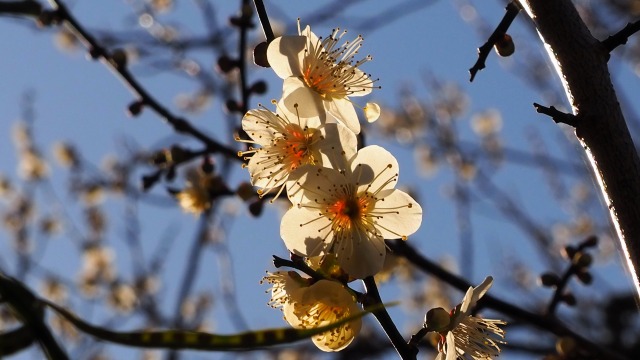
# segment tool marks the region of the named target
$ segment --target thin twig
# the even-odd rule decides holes
[[[601,42],[602,44],[609,53],[619,46],[623,45],[627,43],[629,37],[639,31],[640,31],[640,20],[632,23],[628,23],[624,28],[615,34],[610,36],[606,39]]]
[[[273,31],[267,14],[266,9],[262,0],[254,0],[255,7],[261,24],[268,44],[276,38]]]
[[[573,127],[577,127],[577,118],[575,115],[562,112],[558,110],[554,106],[546,107],[535,102],[533,105],[538,113],[544,114],[550,117],[557,123],[562,123]]]
[[[485,62],[493,46],[503,37],[520,10],[519,6],[514,2],[510,2],[506,7],[506,12],[503,18],[485,44],[478,48],[478,58],[475,64],[469,69],[470,75],[470,82],[472,82],[479,71],[485,68]]]
[[[385,308],[384,307],[380,309],[372,312],[384,330],[397,352],[403,360],[408,359],[416,359],[417,353],[417,348],[409,346],[400,333]],[[363,280],[365,286],[366,292],[363,303],[365,310],[371,306],[383,304],[374,279],[371,275]]]
[[[30,0],[26,0],[22,1],[0,1],[0,14],[19,15],[23,15],[37,17],[41,14],[42,10],[41,4],[36,1]]]
[[[100,59],[111,70],[118,75],[125,85],[138,97],[137,101],[152,109],[168,122],[179,133],[188,134],[199,140],[206,145],[208,150],[213,153],[219,153],[229,158],[239,160],[236,155],[237,151],[218,142],[194,127],[185,119],[172,114],[169,110],[157,101],[133,76],[126,67],[126,61],[118,61],[107,49],[100,45],[94,37],[85,30],[83,26],[74,18],[62,1],[58,0],[49,0],[55,8],[60,19],[65,22],[86,47],[88,48],[90,56],[95,59]]]

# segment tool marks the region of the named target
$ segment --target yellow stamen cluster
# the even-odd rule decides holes
[[[359,34],[353,42],[347,41],[341,45],[337,45],[347,32],[338,28],[333,30],[332,34],[325,39],[319,38],[315,44],[309,42],[305,49],[302,71],[302,78],[308,86],[323,97],[328,98],[343,98],[361,92],[369,91],[374,87],[369,75],[356,69],[373,58],[369,55],[354,63],[354,58],[362,45],[363,39]]]

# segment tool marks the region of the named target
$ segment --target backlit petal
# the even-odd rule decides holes
[[[317,210],[306,208],[301,208],[294,206],[285,213],[282,219],[280,230],[280,234],[288,250],[298,255],[309,257],[323,255],[326,253],[326,242],[331,241],[331,222],[327,217],[321,216]]]
[[[404,238],[416,232],[420,226],[422,221],[422,208],[413,198],[406,193],[396,189],[383,191],[379,195],[381,200],[376,202],[375,209],[372,213],[377,216],[376,218],[377,228],[385,239]]]
[[[267,58],[271,67],[281,79],[285,79],[291,76],[301,76],[301,65],[307,38],[303,36],[283,36],[277,38],[270,43],[267,50]]]
[[[332,98],[324,101],[324,105],[328,113],[335,117],[337,120],[341,122],[356,134],[360,134],[361,127],[353,104],[346,98]]]

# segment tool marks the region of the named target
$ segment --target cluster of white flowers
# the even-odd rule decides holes
[[[271,195],[273,201],[285,192],[293,205],[283,217],[280,230],[282,239],[291,253],[306,258],[309,263],[324,264],[328,280],[307,279],[294,272],[280,272],[267,276],[264,280],[273,285],[271,305],[282,308],[287,322],[298,328],[319,327],[360,312],[355,299],[343,282],[373,276],[383,268],[386,251],[384,239],[406,238],[419,228],[422,218],[422,210],[419,204],[407,194],[394,188],[399,176],[398,162],[389,152],[379,146],[357,147],[360,128],[356,107],[350,98],[369,94],[375,87],[375,80],[358,68],[372,57],[355,60],[364,39],[359,35],[352,41],[341,41],[347,32],[336,29],[326,38],[318,38],[307,26],[303,31],[298,22],[298,35],[278,37],[268,45],[267,56],[270,65],[277,75],[284,80],[282,100],[273,102],[275,112],[263,107],[249,111],[242,120],[242,127],[251,140],[237,140],[260,146],[239,153],[247,162],[252,184],[257,188],[260,196]],[[356,320],[313,338],[314,344],[326,351],[339,351],[351,342],[360,329],[360,320]],[[361,110],[369,122],[377,120],[381,108],[368,102]]]
[[[242,127],[251,140],[239,140],[261,146],[239,153],[246,160],[252,183],[262,197],[271,193],[275,199],[285,191],[293,205],[282,218],[280,234],[288,249],[297,256],[308,257],[332,255],[351,279],[360,279],[374,275],[382,269],[386,251],[384,239],[405,238],[419,229],[422,218],[422,210],[419,204],[406,193],[394,188],[399,176],[398,161],[387,151],[378,145],[357,149],[357,135],[360,131],[360,123],[353,103],[349,98],[369,94],[376,86],[370,76],[358,68],[372,57],[354,60],[363,42],[361,35],[352,41],[340,41],[347,32],[336,29],[326,38],[319,38],[307,27],[302,31],[298,22],[298,35],[278,37],[268,45],[267,56],[269,63],[277,75],[284,80],[282,100],[272,102],[276,107],[275,112],[263,107],[249,111],[242,120]],[[362,109],[370,122],[376,119],[380,111],[376,104],[369,103]]]

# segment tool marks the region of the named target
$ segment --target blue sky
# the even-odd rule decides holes
[[[36,29],[27,22],[0,17],[0,45],[3,50],[0,60],[0,123],[3,139],[0,143],[0,172],[15,179],[15,152],[10,137],[12,125],[21,118],[21,97],[29,90],[35,94],[35,136],[44,151],[49,152],[54,141],[71,140],[87,161],[99,165],[106,154],[125,155],[127,146],[159,150],[176,139],[169,127],[149,110],[133,120],[124,113],[133,96],[102,64],[86,60],[84,51],[64,52],[55,47],[53,31]],[[469,95],[469,107],[458,123],[461,139],[476,141],[469,125],[471,114],[489,108],[500,108],[503,121],[503,139],[510,148],[530,151],[527,135],[535,129],[545,139],[549,149],[578,162],[583,161],[574,145],[565,145],[572,132],[533,112],[532,102],[546,102],[516,75],[519,60],[542,51],[527,29],[525,16],[518,17],[512,28],[517,50],[513,58],[499,60],[493,52],[474,83],[469,83],[467,70],[476,61],[476,48],[485,40],[461,19],[453,3],[448,1],[432,1],[427,5],[388,25],[363,32],[365,42],[363,52],[375,58],[363,68],[379,79],[383,89],[367,98],[388,106],[397,105],[399,89],[407,86],[422,96],[432,96],[421,82],[428,75],[454,82]],[[266,270],[272,270],[271,255],[287,256],[278,230],[282,207],[270,205],[259,219],[251,217],[241,202],[231,201],[224,205],[239,215],[228,227],[227,242],[234,261],[232,267],[236,281],[238,301],[251,328],[285,326],[280,313],[267,307],[267,287],[257,285]],[[417,189],[425,212],[422,228],[409,240],[432,258],[457,257],[461,247],[457,239],[454,207],[446,195],[452,179],[451,170],[442,170],[433,178],[419,177],[411,149],[380,137],[372,125],[365,125],[365,131],[370,131],[369,143],[386,146],[400,161],[400,184]],[[497,284],[493,292],[512,301],[527,301],[510,297],[508,285],[500,285],[501,274],[495,272],[500,261],[518,261],[532,250],[520,240],[523,236],[517,229],[503,221],[496,210],[485,204],[473,214],[475,263],[471,280],[478,283],[487,275],[493,274]],[[154,252],[161,237],[169,231],[176,231],[176,240],[166,258],[167,280],[160,291],[166,295],[165,309],[173,309],[173,295],[183,270],[182,264],[192,240],[198,219],[174,209],[160,209],[143,203],[137,209],[142,220],[140,224],[146,255]],[[504,191],[512,194],[543,223],[567,217],[566,211],[552,203],[552,195],[542,185],[544,178],[539,171],[518,165],[510,165],[497,171],[494,178]],[[136,18],[126,1],[76,1],[70,4],[71,11],[89,30],[124,29]],[[138,63],[130,67],[150,92],[164,104],[179,113],[174,101],[177,95],[197,91],[196,83],[168,73],[155,74]],[[79,253],[64,235],[47,245],[41,264],[55,272],[73,279],[79,267]],[[295,1],[272,1],[266,5],[274,19],[284,21],[290,33],[295,32],[295,19],[301,16],[303,24],[324,4]],[[104,203],[112,215],[109,243],[116,249],[122,275],[130,274],[131,261],[122,238],[124,206],[122,199],[114,198]],[[342,22],[360,23],[362,19],[381,12],[376,2],[362,2],[347,9],[333,21],[311,25],[316,34],[327,34],[333,26],[345,27]],[[203,34],[204,24],[193,2],[178,2],[175,13],[158,19],[167,23],[180,21],[183,33]],[[187,115],[194,125],[210,134],[224,134],[221,107],[224,99],[214,98],[207,110],[197,115]],[[206,251],[201,265],[198,289],[220,290],[220,266],[213,251]],[[253,106],[279,97],[281,82],[270,70],[251,67],[250,80],[264,79],[269,85],[269,93],[253,98]],[[614,279],[603,285],[623,290],[631,287],[614,257],[603,264]],[[615,77],[628,94],[637,93],[639,80],[625,64],[616,68]],[[65,171],[52,163],[52,191],[63,206],[70,199],[65,193]],[[220,299],[210,320],[215,331],[233,332],[234,328]],[[497,24],[503,13],[502,1],[492,1],[479,10],[490,24]],[[399,307],[391,311],[406,336],[420,324],[417,317],[405,317]],[[236,12],[236,2],[224,1],[219,4],[218,22],[224,23],[229,15]],[[194,52],[193,57],[204,67],[210,68],[216,60],[207,52]],[[383,286],[384,301],[399,300],[397,286]],[[232,175],[233,182],[248,181],[248,173],[237,166]],[[0,232],[0,253],[7,254],[9,237]],[[71,218],[79,219],[80,209],[76,204],[67,208]],[[544,272],[544,266],[535,261],[530,264],[535,272]],[[232,138],[217,136],[218,140],[232,145]],[[254,40],[262,36],[260,29],[250,34]],[[41,193],[42,201],[51,201],[51,194]],[[3,254],[2,259],[12,268],[12,259]],[[538,289],[535,296],[549,295],[545,290]],[[109,351],[114,356],[124,350],[117,348]],[[94,320],[98,321],[108,315],[98,314]],[[192,358],[209,357],[200,353]]]

